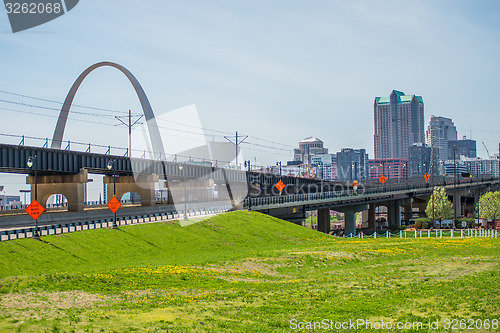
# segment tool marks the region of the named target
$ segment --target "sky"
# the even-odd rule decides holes
[[[195,104],[199,119],[192,122],[204,126],[209,141],[220,141],[236,132],[249,137],[242,146],[245,158],[266,165],[293,159],[292,151],[304,137],[313,136],[320,138],[333,154],[344,147],[363,148],[373,157],[373,104],[375,96],[388,96],[393,89],[423,96],[426,128],[431,114],[453,118],[460,137],[465,135],[477,141],[478,156],[486,157],[483,140],[491,154],[497,153],[500,140],[498,90],[500,42],[500,1],[490,0],[477,2],[460,0],[376,1],[292,0],[254,1],[81,0],[74,9],[53,21],[22,32],[12,33],[5,10],[0,7],[0,143],[18,143],[19,138],[5,135],[51,138],[62,102],[78,75],[93,63],[111,61],[122,65],[132,72],[142,85],[156,115]],[[89,75],[78,91],[73,103],[84,107],[73,107],[67,124],[64,140],[122,147],[128,146],[127,128],[112,118],[132,110],[133,114],[142,114],[141,106],[129,81],[115,68],[99,68]],[[180,123],[163,123],[163,128],[183,140],[193,119],[187,118]],[[43,140],[26,139],[26,144],[43,146]]]

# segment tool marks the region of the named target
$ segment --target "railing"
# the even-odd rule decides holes
[[[352,238],[356,237],[361,239],[370,237],[375,239],[378,238],[389,238],[393,237],[400,238],[442,238],[446,237],[453,238],[498,238],[498,230],[488,229],[464,229],[444,231],[441,229],[437,230],[423,230],[405,231],[401,230],[398,232],[393,233],[389,231],[383,232],[379,232],[375,231],[370,234],[365,232],[359,232],[356,236],[352,234],[344,235],[341,237],[347,237]]]
[[[119,226],[163,221],[179,219],[185,217],[193,217],[210,215],[220,213],[227,211],[230,207],[216,207],[212,208],[195,210],[166,212],[149,214],[138,215],[121,217],[117,217],[116,225]],[[40,236],[51,235],[94,229],[105,228],[109,228],[113,226],[113,218],[101,219],[45,226],[40,226],[37,228]],[[0,241],[12,240],[17,239],[34,237],[35,233],[35,227],[29,227],[27,228],[13,229],[0,231]]]
[[[356,191],[349,188],[347,189],[343,188],[336,191],[332,191],[316,193],[310,193],[272,196],[262,197],[246,198],[244,202],[244,207],[251,209],[252,207],[282,204],[299,202],[318,201],[331,199],[348,200],[356,198],[364,198],[367,196],[381,194],[379,195],[388,196],[403,192],[423,191],[431,193],[434,186],[443,186],[450,187],[456,185],[457,189],[467,188],[473,186],[482,185],[495,180],[498,182],[498,179],[488,178],[480,181],[460,183],[455,184],[452,182],[436,183],[432,184],[428,183],[419,184],[417,183],[408,184],[404,183],[398,183],[387,186],[365,187]]]

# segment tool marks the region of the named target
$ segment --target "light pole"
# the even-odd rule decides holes
[[[184,179],[184,215],[183,219],[186,220],[187,220],[187,194],[186,179]],[[183,169],[183,165],[179,165],[179,169],[182,173],[182,176],[184,176],[184,172],[182,172]]]
[[[281,179],[282,173],[282,165],[281,161],[277,162],[276,161],[276,166],[279,166],[280,176]]]
[[[457,190],[456,185],[457,187],[456,180],[456,147],[457,146],[453,145],[453,151],[454,169],[454,176],[453,180],[454,184],[454,196],[453,200],[454,216],[454,221],[453,226],[455,227],[456,222],[457,218],[456,214],[457,196]]]
[[[34,178],[35,184],[35,196],[34,200],[37,201],[37,170],[38,168],[37,155],[36,155],[32,157],[31,156],[28,158],[27,165],[30,169],[34,164],[35,174],[35,180]],[[35,228],[34,237],[38,238],[39,237],[38,230],[37,219],[35,219]]]
[[[116,170],[115,165],[116,167],[116,160],[114,159],[112,159],[108,161],[107,168],[108,170],[112,170],[113,172],[113,197],[116,197]],[[113,227],[115,229],[117,229],[116,218],[116,212],[114,212]]]
[[[323,166],[322,162],[319,162],[318,165],[321,172],[321,178],[320,176],[321,184],[321,194],[323,191]]]

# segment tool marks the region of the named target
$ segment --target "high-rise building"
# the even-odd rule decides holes
[[[301,161],[306,164],[311,164],[311,156],[318,154],[328,154],[328,149],[323,147],[324,144],[322,140],[314,137],[309,137],[299,142],[299,148],[294,148],[294,161]]]
[[[397,158],[409,158],[409,147],[416,143],[424,143],[425,138],[424,119],[424,106],[422,96],[410,95],[406,95],[402,92],[393,90],[389,97],[376,97],[374,103],[374,150],[376,159]]]
[[[396,159],[373,159],[369,160],[369,169],[370,179],[379,179],[383,175],[387,178],[391,179],[396,178],[404,178],[408,177],[408,167],[409,161],[406,159],[394,158]]]
[[[446,161],[450,159],[450,157],[448,154],[448,141],[457,141],[457,131],[452,119],[444,117],[432,115],[427,129],[426,138],[426,142],[428,146],[438,148],[438,159],[441,161]]]
[[[461,156],[464,156],[469,158],[473,158],[477,157],[476,142],[475,140],[471,140],[464,137],[463,140],[452,140],[448,141],[448,158],[451,160],[454,154],[457,159]]]
[[[410,147],[409,152],[409,177],[418,177],[422,176],[426,173],[433,174],[431,171],[431,156],[432,148],[419,143],[414,145]]]
[[[368,155],[365,149],[342,148],[340,152],[337,153],[337,180],[357,180],[368,179]]]
[[[311,162],[313,166],[317,166],[319,171],[318,176],[325,180],[337,180],[337,169],[336,154],[317,154],[311,157]]]
[[[460,163],[465,164],[467,168],[469,173],[473,176],[479,177],[482,176],[488,176],[499,177],[499,162],[497,158],[479,159],[481,158],[468,158],[466,157],[461,159]]]

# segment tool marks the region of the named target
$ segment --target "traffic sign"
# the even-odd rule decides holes
[[[275,186],[280,192],[285,188],[285,184],[280,180]]]
[[[383,174],[379,179],[379,180],[383,185],[387,180],[387,179]]]
[[[423,177],[424,177],[426,182],[428,182],[428,180],[430,177],[431,176],[427,173],[425,173]]]
[[[121,202],[120,204],[119,199],[118,201],[114,195],[113,197],[107,204],[107,205],[113,213],[117,213],[116,212],[121,206]]]
[[[45,210],[43,206],[39,204],[36,200],[31,201],[33,202],[24,210],[36,221]]]
[[[356,180],[354,180],[353,183],[353,189],[356,190],[357,190],[358,181]]]

